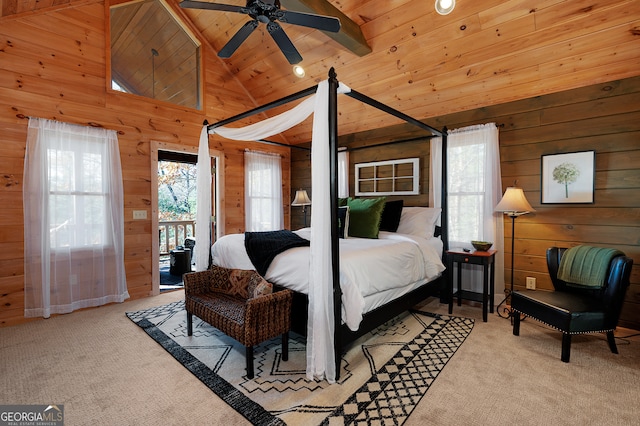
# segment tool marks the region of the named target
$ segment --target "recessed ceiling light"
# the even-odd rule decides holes
[[[442,15],[446,15],[452,12],[455,7],[455,0],[436,0],[435,3],[435,8],[437,12],[438,13]]]
[[[301,78],[305,76],[305,71],[303,67],[298,65],[294,65],[293,68],[293,73],[299,78]]]

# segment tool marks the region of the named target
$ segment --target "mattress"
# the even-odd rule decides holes
[[[384,304],[418,287],[439,277],[446,267],[442,262],[442,241],[438,238],[423,238],[419,236],[380,231],[378,239],[352,238],[340,239],[340,283],[342,291],[342,310],[343,320],[351,330],[357,330],[363,314]],[[268,281],[304,294],[308,294],[309,279],[309,247],[297,247],[286,251],[276,256],[267,270],[265,277]],[[231,234],[219,238],[213,245],[211,249],[213,264],[223,267],[241,269],[255,269],[248,256],[244,244],[244,234]],[[294,232],[306,239],[310,239],[310,228],[304,228]]]

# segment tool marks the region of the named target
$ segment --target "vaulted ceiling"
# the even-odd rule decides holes
[[[433,0],[282,0],[282,8],[324,14],[336,9],[361,31],[365,43],[354,53],[357,37],[352,33],[345,42],[320,31],[287,24],[281,24],[303,57],[306,76],[301,79],[294,76],[290,65],[262,25],[246,40],[230,58],[221,60],[259,106],[306,88],[326,78],[330,68],[334,66],[340,81],[356,90],[419,119],[426,119],[451,113],[640,74],[640,2],[633,0],[611,0],[607,2],[576,0],[548,0],[536,2],[535,7],[528,0],[458,0],[455,10],[447,16],[436,14]],[[249,18],[239,13],[182,9],[217,53]],[[340,98],[339,133],[347,134],[399,123],[397,119],[353,100]],[[309,121],[287,132],[285,138],[289,144],[309,141]],[[239,5],[246,4],[243,0],[221,0],[215,2]]]
[[[326,78],[330,68],[334,67],[341,82],[366,95],[424,121],[447,114],[613,80],[640,75],[640,3],[636,0],[610,0],[603,2],[588,0],[541,0],[532,5],[531,0],[458,0],[455,10],[444,17],[434,11],[434,0],[281,0],[283,9],[339,15],[342,19],[344,31],[336,36],[316,30],[288,24],[281,25],[303,58],[301,64],[307,72],[304,78],[294,76],[292,68],[262,24],[248,38],[230,58],[213,61],[220,68],[203,71],[222,73],[243,86],[252,103],[258,106],[307,88]],[[167,0],[176,15],[185,19],[204,44],[204,56],[217,53],[250,17],[237,13],[179,8],[177,0]],[[342,135],[400,123],[397,119],[350,99],[341,97],[339,103],[339,128]],[[2,15],[26,13],[30,10],[57,7],[66,2],[72,5],[101,0],[2,0]],[[281,135],[284,142],[294,144],[309,141],[311,119]],[[246,0],[208,0],[212,2],[243,6]],[[208,117],[210,123],[227,117]],[[122,3],[126,0],[106,0],[111,4]],[[205,87],[209,92],[216,87]]]

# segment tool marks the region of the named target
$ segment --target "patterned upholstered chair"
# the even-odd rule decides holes
[[[287,289],[271,292],[272,286],[255,271],[223,268],[214,265],[212,269],[184,274],[183,278],[185,290],[185,306],[187,313],[187,335],[192,336],[193,314],[244,345],[246,349],[246,362],[247,378],[254,378],[253,357],[253,346],[280,335],[282,336],[282,358],[285,362],[288,358],[288,334],[291,324],[291,309],[293,292]]]
[[[561,361],[570,362],[571,335],[576,334],[601,332],[606,334],[610,350],[614,353],[618,353],[613,332],[616,328],[621,311],[626,291],[629,285],[633,260],[620,252],[596,247],[579,246],[572,248],[570,254],[566,248],[551,247],[546,252],[548,269],[555,291],[546,291],[524,290],[513,292],[511,301],[514,311],[542,322],[562,332],[562,346]],[[519,335],[521,317],[516,313],[513,324],[513,335]],[[564,265],[562,261],[564,256],[580,260],[573,260],[573,267]],[[601,249],[606,257],[598,264],[598,254]],[[581,258],[574,258],[574,253],[582,251],[585,255]],[[592,280],[589,275],[602,277],[598,280]],[[580,274],[588,276],[580,280]],[[585,284],[584,280],[592,282]]]

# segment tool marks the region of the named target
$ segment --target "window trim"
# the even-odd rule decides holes
[[[399,195],[419,195],[419,176],[420,172],[419,167],[419,157],[411,158],[362,163],[355,164],[355,196],[376,196]],[[400,179],[405,180],[411,179],[411,190],[396,190],[396,185]],[[411,175],[396,175],[397,166],[407,165],[411,165]],[[391,177],[378,177],[379,168],[391,165],[392,173]],[[392,191],[378,191],[378,183],[387,182],[391,181]],[[360,191],[361,184],[366,182],[373,183],[373,191]],[[363,169],[372,168],[372,178],[367,178],[361,177]]]

